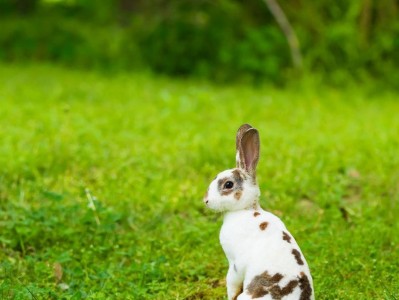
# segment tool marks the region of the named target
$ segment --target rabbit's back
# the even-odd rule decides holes
[[[276,216],[261,209],[248,210],[226,213],[220,235],[220,239],[221,243],[229,262],[234,268],[239,276],[243,278],[245,291],[242,296],[246,294],[261,295],[266,299],[276,293],[275,297],[284,297],[284,299],[299,299],[301,294],[312,289],[312,280],[307,263],[299,247],[294,238],[289,232],[282,221]],[[309,295],[314,295],[311,291]],[[302,298],[305,299],[314,299],[312,298]]]

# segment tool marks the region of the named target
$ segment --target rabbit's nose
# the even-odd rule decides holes
[[[209,200],[208,199],[208,193],[207,191],[203,199],[203,200],[205,204],[208,204]]]

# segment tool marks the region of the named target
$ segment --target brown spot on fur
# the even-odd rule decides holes
[[[285,287],[281,288],[281,287],[277,285],[273,286],[271,290],[270,289],[270,293],[273,299],[277,299],[279,300],[283,297],[292,293],[296,286],[297,288],[298,284],[298,281],[296,280],[291,280]]]
[[[296,280],[291,280],[281,291],[281,295],[284,296],[289,294],[293,292],[294,288],[298,285],[298,281]]]
[[[261,274],[256,276],[255,276],[247,287],[247,291],[252,297],[253,298],[259,298],[269,293],[271,288],[276,284],[282,279],[282,275],[278,273],[273,276],[269,275],[267,271],[266,271]]]
[[[224,190],[221,192],[221,196],[222,194],[223,196],[231,194],[233,191],[233,189],[229,190]]]
[[[288,241],[286,242],[291,243],[291,237],[288,233],[283,231],[283,240]]]
[[[293,292],[293,290],[298,286],[299,280],[292,280],[282,288],[278,284],[284,276],[278,273],[272,276],[266,271],[265,272],[259,275],[254,277],[251,282],[247,287],[247,291],[249,295],[251,295],[253,299],[262,297],[265,295],[270,294],[273,299],[279,300],[283,297]]]
[[[235,199],[238,200],[240,199],[242,195],[242,191],[237,191],[234,196]]]
[[[255,217],[259,216],[261,214],[258,212],[254,212],[253,216],[254,214],[254,218]]]
[[[277,273],[271,277],[271,282],[276,283],[278,283],[283,277],[284,276],[279,273]]]
[[[262,222],[259,226],[261,230],[265,230],[267,228],[268,224],[268,222]]]
[[[300,252],[296,249],[294,249],[293,248],[292,253],[294,256],[299,266],[300,265],[304,265],[304,263],[301,256]]]
[[[234,169],[232,172],[234,181],[235,183],[235,189],[238,193],[238,190],[242,195],[243,187],[243,183],[246,177],[244,173],[238,169]]]
[[[242,170],[235,168],[237,169],[235,169],[232,171],[233,175],[236,180],[244,180],[246,176],[245,177],[245,173],[241,171]]]
[[[219,190],[222,190],[223,188],[224,183],[230,178],[225,177],[227,178],[222,178],[218,180],[218,186]]]
[[[237,300],[238,296],[243,292],[243,287],[241,286],[240,290],[238,292],[232,299],[233,300]]]
[[[310,300],[311,298],[312,292],[312,288],[309,280],[307,276],[304,272],[303,272],[300,273],[299,282],[299,286],[301,290],[301,295],[299,300]]]

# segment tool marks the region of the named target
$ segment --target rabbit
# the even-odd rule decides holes
[[[220,172],[211,183],[203,200],[206,206],[215,211],[224,212],[223,224],[220,233],[220,242],[229,263],[229,267],[226,279],[228,300],[256,299],[309,300],[314,299],[313,282],[308,265],[296,241],[279,218],[273,214],[262,209],[259,203],[260,191],[256,178],[256,169],[259,158],[260,147],[259,131],[248,124],[244,124],[239,129],[236,136],[236,168]]]

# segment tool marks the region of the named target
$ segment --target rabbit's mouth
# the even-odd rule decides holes
[[[218,212],[222,212],[227,210],[226,203],[221,202],[221,201],[215,199],[205,198],[204,199],[204,204],[210,209]]]

